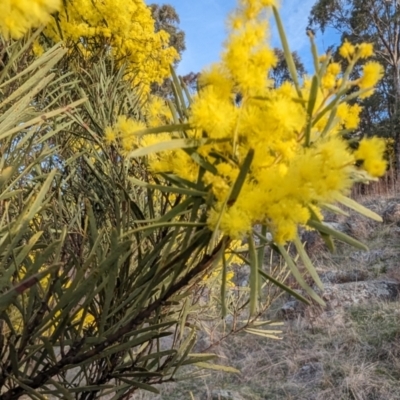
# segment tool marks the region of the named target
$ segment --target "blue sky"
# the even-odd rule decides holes
[[[161,4],[167,3],[173,6],[179,15],[181,20],[180,27],[186,32],[186,50],[183,55],[177,72],[182,75],[191,72],[198,72],[212,63],[218,61],[222,46],[226,36],[225,22],[229,12],[235,8],[236,0],[148,0],[148,3],[155,2]],[[309,40],[305,32],[309,13],[316,0],[281,0],[281,17],[283,21],[291,49],[299,53],[308,72],[312,73],[312,62],[310,56]],[[331,33],[323,36],[317,34],[317,43],[321,54],[331,44],[337,42],[337,35]],[[271,42],[274,47],[281,47],[277,33],[272,25],[271,34]]]

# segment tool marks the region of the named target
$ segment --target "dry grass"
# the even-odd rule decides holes
[[[400,400],[400,312],[399,301],[388,303],[376,301],[370,304],[354,305],[314,323],[312,307],[302,316],[285,322],[283,340],[276,341],[247,334],[239,334],[222,343],[217,350],[223,358],[222,363],[228,364],[242,371],[239,375],[214,372],[196,380],[183,381],[161,387],[161,396],[138,393],[134,399],[159,399],[168,400],[191,399],[202,400],[210,399],[213,389],[227,389],[237,392],[244,399],[260,400],[264,399],[323,400]],[[382,225],[359,217],[351,216],[349,221],[352,234],[367,243],[370,248],[370,253],[363,253],[339,244],[337,253],[333,255],[319,249],[313,252],[313,259],[320,273],[328,271],[363,271],[365,280],[388,277],[400,281],[400,270],[398,262],[400,250],[400,236],[394,225]],[[364,204],[381,214],[389,201],[397,201],[393,191],[384,196],[369,195],[362,198]],[[278,316],[279,302],[271,308],[269,318]]]
[[[287,322],[283,341],[273,341],[250,335],[238,335],[229,342],[222,345],[223,351],[229,358],[231,364],[242,371],[240,375],[214,373],[196,381],[185,381],[162,388],[162,396],[153,398],[171,399],[190,399],[190,391],[196,399],[206,399],[213,389],[228,389],[239,392],[244,399],[271,399],[322,400],[353,399],[358,400],[381,399],[394,400],[400,398],[400,315],[397,303],[388,304],[380,303],[373,305],[353,307],[347,311],[342,324],[333,324],[328,319],[325,325],[315,329],[310,328],[302,319]],[[138,394],[137,399],[152,398]]]

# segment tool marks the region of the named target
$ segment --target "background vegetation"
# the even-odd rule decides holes
[[[237,12],[221,63],[206,73],[177,77],[170,65],[177,63],[185,45],[177,14],[171,6],[146,6],[142,0],[92,2],[88,0],[36,1],[30,8],[25,1],[8,0],[0,16],[0,399],[11,400],[26,395],[40,400],[50,396],[69,399],[127,398],[140,389],[156,393],[158,384],[196,377],[205,369],[237,373],[236,369],[220,361],[211,349],[234,334],[247,332],[266,339],[280,339],[279,323],[265,315],[284,291],[304,303],[324,302],[317,287],[323,286],[298,234],[298,225],[315,229],[333,251],[332,237],[365,250],[363,243],[322,223],[321,208],[344,213],[331,203],[336,201],[378,221],[380,217],[346,196],[354,182],[371,180],[385,170],[382,141],[356,143],[348,136],[351,116],[358,119],[358,111],[348,101],[371,90],[380,77],[378,65],[365,83],[366,71],[355,84],[349,77],[354,63],[371,55],[372,48],[368,43],[354,47],[354,58],[349,57],[350,68],[332,73],[334,62],[319,60],[314,46],[316,73],[312,80],[299,80],[304,68],[297,54],[290,52],[274,1],[246,2]],[[284,50],[270,49],[265,45],[264,7],[272,5]],[[199,349],[195,347],[198,335],[212,335],[207,320],[217,322],[218,339]],[[277,134],[273,137],[258,129],[264,125]],[[237,285],[241,270],[245,270],[245,284]],[[333,78],[334,86],[324,85],[325,78]],[[347,111],[336,119],[338,107]],[[261,211],[257,215],[253,209],[257,203]],[[292,275],[298,287],[289,283]],[[292,185],[300,179],[305,185]]]

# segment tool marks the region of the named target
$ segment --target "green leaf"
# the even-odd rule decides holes
[[[16,297],[17,297],[23,293],[31,287],[36,284],[44,277],[60,267],[56,264],[25,279],[21,282],[17,284],[12,288],[4,293],[0,294],[0,313],[9,307],[9,305],[13,303]]]
[[[1,171],[0,178],[0,189],[2,189],[3,185],[10,179],[12,175],[15,171],[15,167],[10,166],[5,168]]]
[[[338,207],[334,205],[326,203],[322,203],[321,206],[323,208],[334,213],[339,214],[344,216],[349,217],[349,214],[345,211]]]
[[[228,312],[226,302],[226,295],[227,275],[227,267],[226,258],[224,253],[225,249],[225,245],[223,245],[223,246],[220,253],[222,257],[222,261],[221,286],[221,302],[222,314],[222,318],[225,318]]]
[[[307,108],[308,120],[305,133],[305,146],[309,146],[310,144],[310,139],[312,124],[312,117],[318,93],[319,85],[317,76],[313,76],[312,81],[309,98]]]
[[[303,246],[303,245],[300,240],[298,235],[297,234],[294,240],[294,243],[302,261],[303,261],[304,265],[318,287],[322,290],[324,289],[323,284],[316,270]]]
[[[240,169],[240,171],[236,180],[231,190],[228,202],[229,203],[236,201],[239,196],[239,195],[244,184],[248,173],[250,169],[254,156],[254,149],[249,149],[249,150],[243,163]]]
[[[207,193],[205,192],[200,191],[196,190],[173,186],[160,185],[150,184],[146,182],[144,182],[132,176],[131,175],[128,179],[136,185],[144,187],[151,189],[158,190],[162,192],[170,193],[174,193],[181,194],[192,197],[203,197],[207,196]]]
[[[185,340],[180,347],[177,354],[171,361],[171,366],[175,367],[173,372],[172,373],[171,377],[174,377],[176,373],[179,369],[184,361],[186,360],[188,355],[193,348],[196,342],[197,337],[195,329],[191,328],[190,332]],[[177,358],[180,357],[180,359]]]
[[[289,70],[290,75],[294,84],[299,98],[303,98],[301,91],[298,78],[298,74],[296,68],[291,51],[290,50],[283,25],[278,10],[276,6],[272,6],[274,16],[278,30],[282,45],[285,57],[286,62]]]
[[[9,268],[5,270],[5,262],[8,260],[4,259],[1,264],[1,265],[4,270],[4,272],[0,278],[0,288],[8,287],[12,276],[15,272],[15,267],[19,268],[34,246],[42,235],[44,233],[41,231],[36,233],[32,236],[27,244],[23,246],[21,250],[15,258],[15,260]]]
[[[11,376],[12,380],[26,392],[26,394],[30,395],[32,398],[42,400],[47,400],[47,398],[48,397],[44,396],[37,391],[32,388],[27,384],[16,378],[16,376]]]
[[[136,380],[123,378],[118,378],[122,381],[129,384],[132,387],[136,387],[140,389],[148,391],[153,393],[158,394],[160,393],[159,390],[154,387],[154,386],[146,384],[142,382]]]
[[[164,151],[168,151],[189,148],[196,148],[207,144],[211,144],[216,142],[216,140],[210,139],[172,139],[167,141],[161,142],[148,146],[136,149],[128,154],[127,158],[135,158],[145,156],[156,153]]]
[[[201,167],[205,170],[215,175],[219,172],[217,169],[214,165],[210,163],[203,157],[195,151],[186,150],[193,160],[194,161]]]
[[[208,369],[213,370],[226,372],[231,373],[236,373],[240,374],[240,371],[235,368],[228,366],[213,364],[208,363],[204,362],[199,362],[193,365],[203,369]]]
[[[282,340],[283,338],[279,336],[276,335],[278,334],[282,334],[282,331],[278,330],[272,331],[250,328],[245,328],[244,331],[246,332],[267,338],[277,340]]]
[[[324,301],[317,294],[306,282],[297,267],[295,263],[286,250],[282,245],[277,245],[278,248],[280,252],[284,258],[287,264],[293,275],[301,287],[306,291],[308,295],[321,305],[324,306],[326,305]]]
[[[313,33],[309,31],[307,31],[307,35],[309,36],[311,45],[311,49],[313,58],[313,61],[315,74],[318,78],[319,66],[319,58],[317,46],[316,46]]]
[[[182,116],[188,117],[188,114],[183,94],[183,91],[175,71],[175,70],[171,65],[170,69],[173,83],[174,92],[175,92],[177,96],[176,103],[179,104],[181,112],[183,115]]]
[[[292,289],[276,279],[269,275],[264,271],[260,269],[259,270],[259,274],[265,279],[271,282],[286,292],[290,295],[296,298],[302,302],[308,305],[311,303],[304,297]]]
[[[363,206],[354,200],[345,196],[341,194],[337,194],[335,197],[337,201],[349,208],[350,208],[367,217],[378,222],[382,222],[383,221],[381,216]]]
[[[249,234],[248,237],[249,248],[250,266],[250,316],[256,315],[257,311],[259,291],[259,284],[258,282],[259,276],[258,269],[259,271],[258,262],[258,258],[255,244],[254,239],[252,234]]]
[[[86,99],[80,99],[68,105],[69,106],[62,107],[56,110],[51,111],[44,113],[38,117],[31,119],[27,121],[22,124],[20,124],[14,128],[7,130],[4,132],[0,131],[0,140],[4,139],[14,134],[31,127],[31,126],[39,124],[46,120],[52,119],[54,117],[59,115],[64,114],[68,111],[79,106],[88,100]]]
[[[335,246],[331,236],[328,234],[319,231],[319,233],[324,241],[330,252],[335,252]],[[310,219],[311,220],[321,223],[320,219],[319,218],[315,212],[311,207],[309,207],[309,211],[311,216]]]
[[[308,225],[313,228],[321,232],[331,236],[335,238],[356,248],[367,251],[369,250],[367,246],[366,245],[351,237],[341,232],[337,231],[332,228],[328,227],[328,226],[314,220],[309,220],[307,224]]]
[[[57,391],[56,389],[55,394],[58,396],[62,395],[62,398],[66,400],[74,400],[74,398],[71,393],[73,393],[71,391],[66,389],[64,385],[60,384],[57,380],[50,378],[49,378],[48,382],[56,387]]]
[[[221,220],[227,206],[229,206],[236,201],[245,182],[248,173],[250,169],[251,164],[254,157],[254,149],[249,149],[245,159],[241,167],[237,178],[230,192],[229,197],[227,197],[220,211],[216,225],[214,229],[213,235],[210,242],[214,243],[219,234],[219,228]]]
[[[71,393],[78,393],[96,391],[107,389],[115,388],[115,385],[108,384],[110,385],[96,385],[84,386],[72,387],[68,388],[68,392]],[[57,395],[57,391],[52,391],[54,392],[47,392],[50,394]],[[75,398],[73,397],[72,399],[76,399],[76,396]]]

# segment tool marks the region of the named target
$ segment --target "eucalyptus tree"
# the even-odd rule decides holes
[[[361,102],[364,107],[361,129],[366,134],[392,137],[396,144],[396,158],[397,171],[400,166],[400,4],[398,0],[318,0],[313,7],[309,19],[310,28],[324,32],[328,29],[332,29],[340,33],[342,41],[347,40],[353,43],[369,42],[374,44],[375,59],[383,65],[385,70],[385,76],[378,85],[374,95]],[[359,76],[359,69],[355,69],[355,79]]]

